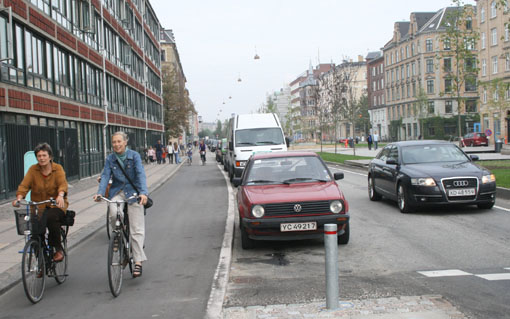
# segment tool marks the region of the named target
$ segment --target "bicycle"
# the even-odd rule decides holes
[[[201,151],[200,154],[201,159],[202,163],[202,165],[205,165],[206,160],[205,151]]]
[[[54,278],[59,285],[65,282],[67,275],[68,260],[67,249],[67,237],[69,229],[74,223],[75,211],[67,210],[65,219],[61,228],[62,244],[64,259],[58,262],[53,261],[53,256],[55,252],[53,247],[49,246],[46,228],[46,210],[39,218],[38,213],[38,205],[47,204],[56,205],[55,199],[51,198],[48,200],[37,202],[22,200],[17,203],[26,206],[26,209],[18,209],[14,210],[18,235],[25,235],[25,243],[22,253],[22,262],[21,266],[23,287],[27,298],[34,304],[38,302],[42,299],[45,288],[45,275]]]
[[[192,152],[190,151],[189,150],[187,155],[188,155],[187,161],[188,165],[192,165]]]
[[[102,196],[98,197],[99,200],[106,201],[108,203],[117,205],[117,214],[114,228],[112,229],[108,248],[108,277],[110,290],[113,296],[116,297],[120,294],[123,280],[123,271],[128,264],[129,266],[130,273],[133,274],[133,260],[131,248],[127,205],[124,205],[123,214],[124,212],[124,218],[122,218],[120,208],[121,204],[127,204],[129,201],[138,197],[136,194],[124,200],[114,201]]]

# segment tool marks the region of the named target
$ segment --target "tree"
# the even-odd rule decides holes
[[[446,95],[455,99],[457,103],[457,127],[459,138],[462,136],[461,115],[464,109],[466,99],[462,93],[462,86],[471,87],[476,86],[477,72],[478,74],[476,45],[479,35],[472,25],[473,18],[475,14],[474,8],[470,5],[464,5],[462,0],[452,0],[454,8],[448,10],[441,26],[445,28],[445,32],[441,34],[440,38],[445,49],[438,54],[437,58],[443,61],[442,65],[445,76],[445,91],[440,95]]]
[[[199,132],[199,138],[201,138],[201,139],[206,137],[206,136],[210,137],[212,134],[212,132],[208,129],[204,129]]]
[[[220,120],[219,121],[218,119],[216,128],[214,132],[215,133],[213,133],[215,137],[221,138],[223,137],[222,130],[222,124]]]
[[[369,133],[370,124],[370,118],[368,110],[368,98],[367,94],[363,94],[359,99],[358,101],[359,107],[359,114],[355,124],[356,124],[357,127],[362,128],[363,133],[366,135],[370,134]]]
[[[501,121],[504,116],[504,111],[509,108],[507,99],[508,97],[510,87],[510,83],[506,82],[503,78],[498,78],[486,82],[480,83],[484,90],[482,96],[486,97],[487,101],[487,109],[491,111],[491,113],[499,113],[499,121]],[[495,134],[494,136],[495,140],[497,138]],[[500,125],[501,128],[501,122]],[[496,132],[493,133],[496,134]]]
[[[179,82],[175,70],[170,68],[169,66],[164,66],[162,69],[163,95],[163,103],[165,110],[164,121],[167,137],[176,137],[181,136],[183,132],[189,131],[189,116],[191,112],[196,112],[192,103],[188,96],[188,92]]]
[[[421,85],[420,85],[417,97],[417,102],[413,105],[414,113],[417,119],[420,126],[420,134],[423,138],[424,137],[423,126],[423,120],[428,114],[427,110],[428,102],[428,97],[425,91]]]

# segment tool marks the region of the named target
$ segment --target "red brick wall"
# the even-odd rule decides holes
[[[55,114],[59,114],[59,108],[58,101],[50,99],[40,96],[33,95],[33,106],[34,111],[44,112],[46,113]]]
[[[79,106],[73,104],[61,102],[60,104],[61,108],[61,115],[75,118],[79,118],[80,116],[80,110]]]
[[[64,29],[58,26],[57,27],[57,39],[68,46],[68,47],[74,49],[72,50],[76,50],[77,46],[76,42],[77,42],[75,37]]]
[[[8,90],[9,100],[9,107],[30,110],[32,109],[31,104],[31,98],[30,94],[15,90],[10,89]]]
[[[30,23],[31,23],[38,27],[50,36],[55,37],[55,24],[34,9],[29,7]]]
[[[12,11],[20,16],[25,19],[27,19],[27,6],[24,2],[23,0],[4,0],[4,7],[12,7]]]
[[[0,106],[6,106],[6,99],[5,90],[4,88],[0,88]]]
[[[90,108],[86,107],[80,107],[80,118],[83,119],[91,119],[91,112]]]
[[[95,109],[92,109],[92,120],[101,121],[105,121],[105,115],[104,111],[99,110]]]

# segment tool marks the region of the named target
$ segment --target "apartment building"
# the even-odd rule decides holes
[[[393,37],[383,48],[384,56],[386,108],[387,107],[389,139],[394,140],[416,139],[420,137],[442,139],[449,136],[458,136],[456,119],[457,111],[457,101],[448,93],[451,89],[452,83],[449,73],[451,66],[457,63],[450,57],[443,57],[445,52],[450,50],[448,43],[443,43],[441,36],[445,31],[446,19],[455,11],[463,8],[449,7],[435,12],[414,12],[410,14],[410,22],[395,22]],[[461,108],[462,132],[472,131],[478,119],[478,97],[476,79],[464,83],[461,89],[461,95],[465,100],[465,108]],[[465,28],[477,28],[476,19],[474,14]],[[475,48],[474,44],[470,44],[474,52]]]
[[[370,121],[372,128],[370,132],[373,135],[376,131],[379,135],[381,140],[386,140],[388,137],[388,123],[387,110],[385,102],[384,69],[384,57],[381,51],[371,52],[365,58],[367,66],[367,96]]]
[[[480,65],[479,78],[480,82],[479,91],[481,103],[480,104],[481,124],[480,131],[484,132],[488,130],[493,134],[489,137],[492,145],[496,139],[501,139],[508,143],[508,137],[510,134],[510,103],[510,32],[507,25],[510,21],[508,10],[508,5],[498,5],[499,1],[493,0],[477,0],[477,18],[479,26],[480,39],[479,42],[479,61]]]
[[[159,39],[160,23],[148,0],[0,0],[0,197],[6,198],[14,192],[23,176],[23,155],[41,142],[48,142],[53,148],[55,161],[63,165],[69,179],[81,178],[100,173],[103,167],[105,155],[111,151],[110,137],[113,132],[121,130],[128,134],[130,148],[141,152],[145,146],[163,138],[163,114],[161,92],[161,60]]]

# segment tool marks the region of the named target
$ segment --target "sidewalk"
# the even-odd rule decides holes
[[[75,225],[70,228],[68,238],[68,246],[70,250],[91,236],[97,231],[105,227],[106,219],[106,204],[101,202],[97,203],[92,200],[93,195],[97,192],[98,184],[95,176],[69,183],[69,209],[76,211]],[[22,255],[18,253],[24,247],[24,236],[17,235],[13,210],[10,200],[9,202],[0,205],[0,295],[6,291],[21,280],[20,265]],[[182,164],[167,164],[151,164],[145,165],[145,170],[147,177],[147,185],[150,192],[154,191],[173,175]]]

